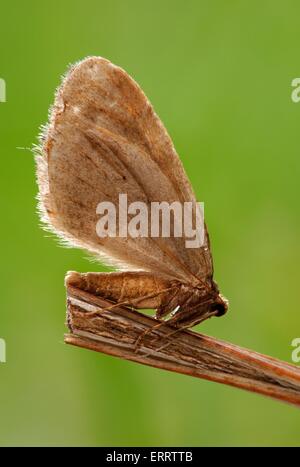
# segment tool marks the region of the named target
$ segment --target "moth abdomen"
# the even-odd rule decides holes
[[[127,272],[93,273],[94,272],[80,274],[76,272],[69,272],[66,278],[66,285],[75,287],[90,293],[100,296],[117,304],[120,303],[139,309],[148,308],[158,308],[162,303],[163,298],[168,291],[174,289],[172,282],[158,275],[157,276],[151,273],[137,271]]]

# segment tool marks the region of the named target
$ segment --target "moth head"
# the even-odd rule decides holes
[[[212,307],[212,311],[217,311],[217,312],[216,316],[219,317],[223,315],[227,312],[228,308],[228,301],[225,297],[220,294],[218,294],[218,295],[214,301],[214,302],[211,307]]]

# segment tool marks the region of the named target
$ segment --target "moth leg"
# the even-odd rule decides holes
[[[136,309],[156,309],[161,305],[163,295],[171,286],[170,281],[150,273],[144,272],[122,272],[100,273],[85,273],[81,274],[73,271],[67,274],[65,281],[67,286],[72,286],[99,296],[104,299],[111,300],[113,304],[109,309],[122,304],[123,305],[131,306]]]
[[[136,340],[134,344],[135,353],[137,353],[139,350],[141,346],[144,339],[145,339],[146,335],[150,334],[162,326],[166,324],[166,322],[164,321],[160,321],[159,323],[154,325],[150,328],[147,329],[143,332],[140,335]]]
[[[203,321],[213,316],[217,316],[217,311],[213,312],[208,312],[203,316],[202,320],[196,319],[192,322],[186,325],[179,327],[165,336],[166,340],[168,340],[168,342],[167,342],[156,349],[155,348],[155,352],[159,352],[166,349],[168,346],[172,344],[173,339],[170,338],[172,338],[177,334],[182,331],[190,328],[197,324],[199,324]],[[142,356],[147,357],[153,353],[152,351],[148,352]]]
[[[171,312],[176,308],[178,304],[178,300],[177,297],[180,291],[180,286],[177,286],[171,291],[167,294],[162,297],[161,303],[159,307],[157,308],[156,313],[156,318],[159,319],[165,316]]]
[[[181,289],[180,286],[176,286],[173,291],[170,291],[168,295],[163,295],[162,302],[160,306],[156,311],[156,319],[160,319],[170,313],[171,313],[171,317],[166,321],[164,321],[160,324],[168,323],[169,325],[172,324],[172,312],[178,308],[189,303],[193,296],[187,295],[183,301],[179,302],[178,297]],[[138,346],[144,337],[149,333],[150,333],[161,325],[154,325],[153,327],[145,331],[137,340],[135,347],[135,351],[137,352]],[[160,337],[153,337],[152,343],[158,340]],[[164,337],[167,339],[174,333],[172,332]]]
[[[181,287],[175,286],[169,292],[162,297],[160,306],[157,308],[155,318],[161,321],[159,323],[144,331],[137,339],[135,343],[135,352],[138,351],[143,341],[147,334],[150,334],[157,329],[162,326],[167,322],[160,320],[173,310],[177,305],[177,296]],[[159,338],[154,338],[153,341],[157,340]]]

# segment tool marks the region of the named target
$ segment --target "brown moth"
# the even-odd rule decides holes
[[[120,272],[80,274],[72,271],[67,276],[67,283],[98,295],[116,304],[122,304],[138,309],[155,309],[157,319],[166,318],[167,322],[177,328],[191,327],[210,317],[223,315],[227,309],[227,301],[220,295],[217,285],[213,279],[213,267],[208,234],[205,226],[204,242],[200,248],[186,248],[184,236],[167,238],[157,237],[111,237],[99,238],[95,228],[98,218],[96,209],[99,202],[105,200],[117,204],[119,193],[127,193],[128,202],[142,201],[148,205],[152,202],[196,202],[194,193],[170,138],[147,98],[135,81],[123,70],[105,59],[98,57],[90,57],[71,67],[57,92],[49,123],[42,134],[40,152],[36,157],[39,192],[39,206],[43,221],[62,239],[70,245],[85,249],[106,263],[118,268]]]

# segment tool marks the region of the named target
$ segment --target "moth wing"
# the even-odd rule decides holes
[[[185,236],[179,238],[145,237],[109,237],[101,238],[97,235],[96,227],[99,216],[96,212],[97,204],[107,200],[118,206],[120,192],[128,195],[128,203],[143,201],[149,208],[151,202],[196,202],[194,193],[170,138],[152,106],[139,86],[125,71],[100,57],[90,57],[72,67],[57,92],[49,123],[41,139],[42,153],[37,158],[38,181],[40,189],[40,207],[44,221],[64,240],[69,244],[86,249],[107,263],[123,270],[145,270],[175,278],[183,282],[194,283],[212,275],[212,263],[207,232],[205,232],[203,245],[199,248],[187,248]]]

